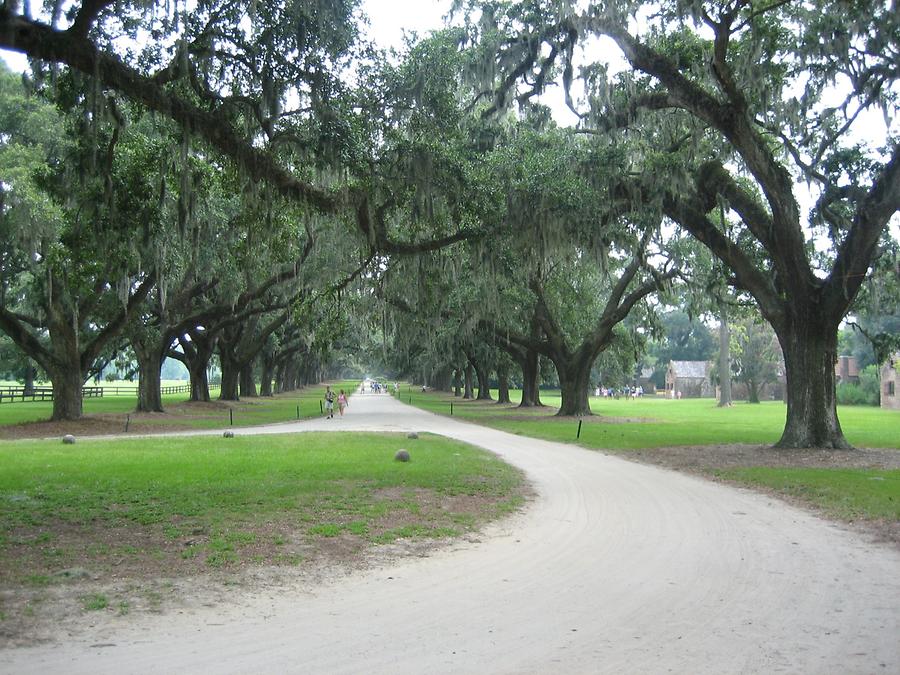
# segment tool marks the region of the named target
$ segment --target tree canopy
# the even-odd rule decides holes
[[[25,53],[31,66],[23,84],[6,72],[0,82],[0,234],[0,327],[19,350],[40,366],[60,393],[59,417],[79,415],[78,388],[101,354],[129,342],[145,382],[157,380],[165,355],[187,364],[195,398],[207,398],[206,363],[217,352],[223,368],[223,398],[255,394],[254,375],[264,371],[264,391],[318,377],[342,344],[370,352],[379,338],[384,359],[449,386],[451,374],[506,380],[513,363],[522,370],[524,401],[536,402],[541,359],[553,363],[565,397],[562,413],[585,414],[591,366],[606,349],[615,349],[617,365],[661,327],[651,296],[688,281],[695,288],[730,287],[737,303],[752,299],[780,342],[787,378],[787,419],[781,447],[846,447],[836,412],[834,368],[839,324],[851,313],[884,353],[894,344],[885,291],[897,284],[896,247],[887,226],[900,207],[900,158],[895,128],[900,21],[889,3],[665,0],[454,2],[455,25],[413,40],[392,60],[363,38],[359,3],[306,0],[243,3],[230,0],[123,2],[100,0],[34,3],[0,3],[0,47]],[[544,94],[557,86],[578,123],[567,129],[555,124]],[[147,410],[162,407],[152,385],[140,399]],[[882,137],[861,132],[882,119]]]

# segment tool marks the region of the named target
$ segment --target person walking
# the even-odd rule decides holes
[[[326,388],[325,401],[325,406],[327,418],[329,419],[333,418],[335,395],[329,384]]]
[[[341,389],[337,399],[339,409],[339,413],[341,417],[344,415],[345,408],[348,406],[348,400],[343,389]]]

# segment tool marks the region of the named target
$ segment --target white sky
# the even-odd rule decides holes
[[[416,31],[422,36],[430,30],[441,28],[443,16],[449,11],[451,4],[450,0],[429,1],[425,0],[363,0],[361,4],[363,10],[369,17],[371,30],[370,34],[381,47],[387,48],[392,46],[399,47],[403,44],[403,31]]]

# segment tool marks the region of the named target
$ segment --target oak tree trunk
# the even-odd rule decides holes
[[[71,322],[64,317],[60,319],[61,311],[54,320],[50,319],[50,341],[53,353],[52,366],[47,373],[51,380],[53,391],[53,407],[52,420],[74,420],[80,418],[83,413],[82,389],[84,378],[81,368],[81,357],[77,335]]]
[[[274,359],[268,358],[264,356],[262,360],[260,389],[259,394],[264,397],[271,397],[273,394],[273,380],[275,377],[275,370]]]
[[[493,399],[490,392],[489,371],[479,362],[475,360],[474,365],[478,386],[477,400],[485,400],[492,401]]]
[[[254,367],[252,362],[241,367],[239,379],[240,389],[240,396],[253,398],[257,397],[257,393],[254,375]]]
[[[188,368],[190,383],[190,401],[199,402],[209,402],[210,398],[208,377],[207,370],[208,362],[201,359],[195,359],[190,361]]]
[[[221,387],[219,400],[230,401],[239,401],[239,387],[240,369],[237,364],[220,352],[221,374]]]
[[[506,404],[510,403],[508,375],[507,367],[502,365],[497,367],[498,385],[498,397],[497,404]]]
[[[557,416],[589,416],[593,414],[590,408],[589,402],[590,373],[594,358],[579,358],[566,363],[554,361],[557,369],[560,382],[561,396],[561,405]]]
[[[760,403],[759,394],[760,387],[758,383],[755,379],[747,380],[748,396],[748,402],[751,403],[756,404]]]
[[[82,397],[83,377],[77,361],[70,363],[63,367],[55,368],[48,372],[53,387],[53,410],[51,419],[55,421],[66,420],[75,420],[81,418],[83,411],[83,401]]]
[[[471,364],[467,364],[464,370],[464,390],[463,399],[474,399],[473,386],[473,378],[474,376]]]
[[[139,364],[138,399],[136,407],[137,412],[164,412],[161,391],[161,370],[163,359],[163,354],[152,346],[145,349],[139,349],[135,341],[131,341]]]
[[[837,327],[828,325],[812,311],[801,318],[791,317],[776,332],[781,345],[785,361],[787,408],[787,418],[783,434],[776,447],[788,449],[811,448],[847,449],[851,447],[843,435],[836,411],[835,366],[837,355]]]
[[[539,354],[533,350],[527,350],[525,357],[520,363],[522,371],[522,398],[519,407],[537,407],[541,406],[539,385],[540,381],[540,365]]]

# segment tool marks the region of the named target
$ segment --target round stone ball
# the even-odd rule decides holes
[[[418,439],[418,433],[416,432],[410,432],[407,434],[407,438],[410,439]]]
[[[65,444],[74,444],[76,441],[75,437],[71,434],[67,434],[62,438],[62,442]]]
[[[410,462],[410,455],[408,451],[404,449],[399,449],[395,455],[395,460],[402,462]]]
[[[230,430],[228,430],[224,432],[223,437],[226,438],[234,438],[234,432]]]

